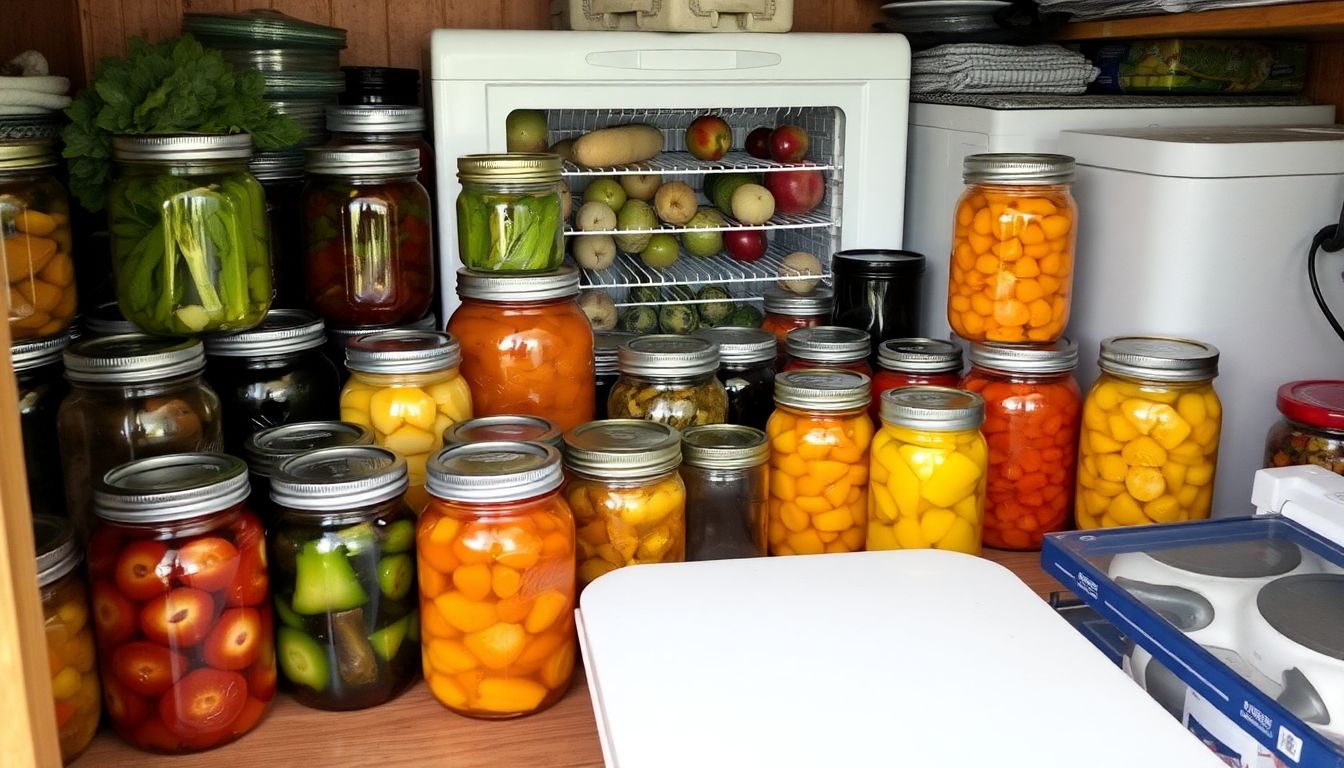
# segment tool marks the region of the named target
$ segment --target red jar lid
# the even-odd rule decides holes
[[[1304,380],[1285,383],[1277,390],[1277,409],[1289,420],[1326,429],[1344,431],[1344,380]]]

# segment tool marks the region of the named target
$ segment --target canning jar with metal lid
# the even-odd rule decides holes
[[[594,419],[608,419],[608,403],[610,392],[619,377],[618,360],[618,350],[620,345],[636,337],[634,333],[608,330],[594,332],[594,363],[595,385],[594,395],[595,411]]]
[[[712,342],[719,347],[720,363],[717,375],[727,394],[728,405],[726,422],[762,430],[773,409],[773,392],[777,348],[774,336],[769,332],[758,329],[725,326],[698,331],[695,336]]]
[[[385,448],[364,445],[321,448],[282,461],[271,478],[271,501],[276,512],[268,531],[273,600],[280,623],[275,641],[282,675],[298,702],[318,709],[349,710],[371,707],[395,697],[418,678],[420,652],[415,553],[415,515],[402,498],[408,485],[405,461]]]
[[[330,134],[329,145],[369,144],[396,145],[415,149],[419,153],[420,165],[419,182],[434,196],[434,152],[425,137],[426,123],[424,108],[416,106],[388,105],[342,105],[326,107],[326,125]]]
[[[471,390],[474,414],[485,416],[516,414],[543,416],[553,421],[562,431],[592,420],[595,382],[592,327],[576,300],[579,290],[579,272],[567,265],[552,272],[532,274],[458,272],[457,291],[462,301],[448,322],[447,330],[462,342],[461,373]]]
[[[1060,154],[971,154],[964,159],[963,176],[967,186],[956,207],[948,293],[948,323],[958,335],[970,341],[1049,343],[1061,338],[1069,318],[1078,211],[1070,190],[1074,177],[1074,158]]]
[[[95,665],[95,645],[87,590],[78,566],[83,557],[70,520],[36,513],[32,520],[36,557],[37,579],[42,607],[56,720],[62,761],[68,764],[86,748],[96,733],[101,710],[98,674]]]
[[[760,329],[771,332],[776,338],[778,347],[777,369],[782,369],[786,362],[785,347],[787,336],[793,329],[815,327],[828,322],[834,308],[834,295],[829,288],[818,287],[807,293],[801,294],[774,286],[766,291],[763,298],[764,314]]]
[[[835,326],[816,326],[818,327],[796,329],[788,334],[785,344],[788,361],[784,367],[785,371],[808,369],[848,370],[869,376],[873,373],[869,360],[871,352],[869,335],[866,331]]]
[[[98,523],[88,545],[88,569],[104,699],[112,726],[122,738],[140,749],[168,754],[204,750],[224,744],[252,730],[269,710],[276,689],[276,665],[264,535],[261,521],[244,505],[249,491],[246,466],[239,458],[217,453],[182,453],[132,461],[106,472],[92,499]]]
[[[339,412],[339,377],[335,367],[322,351],[325,341],[323,321],[304,310],[272,309],[257,328],[236,334],[206,339],[205,346],[207,361],[205,379],[219,396],[228,419],[223,422],[224,450],[239,455],[248,438],[256,431],[289,423],[335,418]]]
[[[58,152],[56,145],[49,140],[21,140],[0,144],[0,265],[5,271],[9,299],[8,318],[11,341],[21,341],[59,335],[68,329],[77,309],[77,299],[71,237],[68,194],[57,178]]]
[[[765,433],[755,428],[733,424],[694,426],[682,433],[682,461],[680,473],[686,488],[686,560],[691,561],[763,556],[767,554],[768,491],[770,443]]]
[[[307,149],[309,182],[303,194],[304,222],[307,259],[307,294],[311,307],[332,327],[345,328],[410,323],[424,316],[431,307],[435,282],[429,192],[415,179],[420,167],[418,150],[381,145],[353,145]]]
[[[1344,380],[1305,380],[1285,383],[1277,390],[1276,405],[1283,418],[1270,427],[1266,437],[1264,467],[1273,467],[1313,464],[1344,475]]]
[[[255,432],[244,441],[241,453],[248,465],[251,488],[250,504],[255,512],[268,522],[273,516],[274,510],[270,500],[271,487],[270,482],[280,465],[288,459],[323,448],[374,445],[374,430],[364,425],[340,421],[306,421],[268,428]]]
[[[459,714],[486,719],[512,718],[535,713],[552,705],[568,691],[575,660],[575,521],[559,490],[564,481],[560,453],[552,446],[535,442],[489,441],[447,447],[430,459],[430,502],[420,519],[416,539],[421,577],[421,603],[427,647],[422,666],[431,692],[442,705]]]
[[[305,275],[302,194],[306,182],[305,157],[301,149],[267,152],[255,152],[249,162],[249,170],[263,187],[271,239],[273,298],[271,307],[299,308],[307,306]]]
[[[475,418],[459,422],[449,427],[443,436],[445,446],[491,441],[536,442],[547,444],[558,449],[563,448],[563,434],[553,422],[540,416],[520,415],[501,415]]]
[[[885,340],[879,344],[877,354],[877,368],[873,377],[870,414],[875,424],[880,424],[881,394],[890,389],[908,386],[924,385],[957,387],[961,382],[962,354],[961,347],[949,341],[928,338],[910,337]]]
[[[594,422],[566,431],[564,458],[567,482],[563,492],[573,512],[578,533],[578,576],[581,589],[603,574],[628,564],[684,561],[686,489],[677,471],[682,459],[680,433],[668,424],[630,419],[614,419]]]
[[[870,377],[850,371],[801,370],[781,372],[775,379],[775,409],[765,428],[771,443],[768,541],[771,555],[809,554],[862,551],[865,538],[869,451],[874,429],[867,413],[870,396]]]
[[[1142,336],[1120,336],[1102,340],[1098,362],[1101,372],[1084,401],[1075,500],[1075,520],[1081,529],[1205,519],[1211,512],[1223,407],[1211,382],[1217,375],[1219,352],[1212,344],[1186,339]]]
[[[222,450],[221,401],[202,378],[205,359],[200,341],[129,334],[90,339],[69,346],[63,354],[65,377],[72,387],[57,412],[57,425],[68,512],[80,537],[87,537],[92,521],[92,494],[100,477],[114,466],[133,459],[176,453]]]
[[[470,270],[490,272],[543,272],[559,269],[564,259],[561,177],[562,161],[558,155],[546,153],[472,154],[457,158],[458,175],[462,188],[456,202],[458,251],[463,266]]]
[[[461,355],[458,340],[448,333],[430,331],[392,330],[363,335],[352,339],[346,347],[346,366],[352,374],[341,392],[341,419],[372,428],[378,445],[389,448],[407,461],[410,486],[405,498],[418,513],[429,499],[425,488],[427,459],[442,446],[443,434],[452,424],[472,417],[472,397],[467,384],[458,372]]]
[[[727,393],[716,375],[719,365],[719,351],[712,342],[699,338],[664,334],[636,337],[620,345],[618,352],[619,376],[609,395],[608,416],[614,419],[636,418],[665,423],[676,428],[725,422],[727,415]]]
[[[125,317],[147,332],[166,335],[192,335],[245,330],[259,324],[270,305],[273,293],[270,238],[264,190],[247,168],[253,149],[251,135],[168,135],[118,136],[113,139],[113,156],[119,172],[108,192],[108,220],[118,303]]]
[[[324,330],[327,341],[324,352],[337,368],[342,386],[349,379],[349,370],[345,367],[346,351],[349,341],[360,336],[376,332],[391,330],[413,330],[436,331],[441,330],[436,314],[430,313],[417,321],[397,326],[370,326],[354,328],[335,328],[327,326]]]
[[[17,387],[21,437],[31,513],[66,516],[65,490],[61,470],[62,456],[57,435],[58,409],[70,390],[62,373],[62,355],[69,342],[68,335],[64,334],[44,339],[12,344],[10,354]]]
[[[86,333],[89,338],[140,332],[138,326],[126,319],[121,312],[119,305],[114,301],[100,304],[84,316],[83,320]]]
[[[870,361],[876,359],[880,343],[889,339],[909,337],[919,332],[922,304],[922,284],[926,258],[921,254],[910,251],[890,249],[852,249],[836,252],[831,259],[834,305],[830,320],[831,325],[860,329],[868,333],[871,346]]]

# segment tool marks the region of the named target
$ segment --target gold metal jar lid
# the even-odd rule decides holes
[[[476,154],[459,157],[457,161],[459,180],[463,182],[547,182],[558,181],[561,177],[562,162],[560,156],[550,153],[506,153],[502,154]]]
[[[29,141],[14,143],[0,143],[0,172],[11,170],[32,169],[50,167],[57,165],[57,152],[55,143],[46,139],[38,141]]]

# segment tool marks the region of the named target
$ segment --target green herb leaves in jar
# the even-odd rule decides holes
[[[562,208],[560,192],[560,157],[549,154],[512,153],[495,155],[469,155],[457,159],[462,189],[457,199],[457,219],[459,254],[464,267],[476,271],[538,272],[556,270],[564,259]]]

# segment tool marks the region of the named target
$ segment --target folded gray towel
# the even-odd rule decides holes
[[[1051,44],[1021,47],[995,44],[961,43],[938,46],[915,54],[912,58],[912,93],[948,92],[971,93],[1033,93],[1072,94],[1083,93],[1099,71],[1079,53]]]

